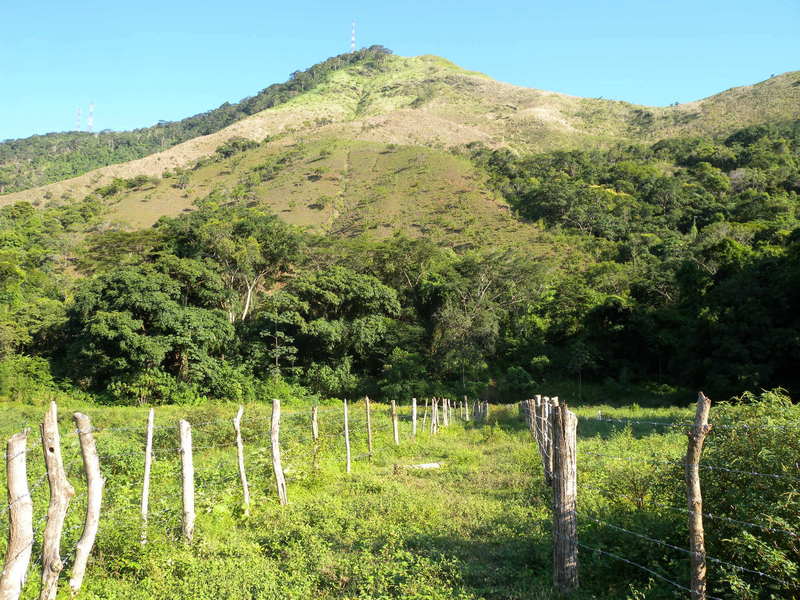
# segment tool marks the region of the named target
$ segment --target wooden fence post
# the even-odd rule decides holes
[[[43,539],[42,562],[42,583],[39,600],[53,600],[57,592],[58,577],[64,567],[60,556],[60,543],[64,521],[69,503],[76,492],[67,479],[63,463],[60,444],[60,436],[57,420],[57,405],[52,401],[40,427],[44,455],[50,491],[50,500]]]
[[[465,394],[464,396],[465,410],[465,421],[469,422],[471,417],[470,412],[470,407],[468,398]]]
[[[103,491],[105,481],[101,474],[99,456],[97,450],[90,419],[87,415],[75,412],[73,416],[80,442],[82,459],[87,482],[87,504],[83,532],[76,546],[75,558],[69,585],[73,595],[79,592],[84,578],[89,556],[94,545],[99,525]]]
[[[312,438],[315,446],[319,439],[318,414],[318,405],[313,405],[311,411],[311,420]]]
[[[182,533],[187,542],[192,542],[195,523],[195,501],[194,478],[193,455],[191,426],[189,422],[185,420],[180,420],[179,423],[181,466],[182,482],[182,498],[183,514]]]
[[[345,443],[346,457],[346,473],[351,473],[351,453],[349,431],[348,406],[347,400],[345,398],[343,405],[343,410],[344,420],[343,431]]]
[[[399,437],[399,432],[398,415],[396,403],[394,399],[391,402],[391,414],[393,433],[394,444],[399,446],[400,442]]]
[[[6,449],[6,465],[9,512],[9,526],[8,541],[2,574],[0,574],[0,600],[18,600],[27,575],[33,544],[33,506],[27,479],[27,430],[10,436]]]
[[[412,397],[412,436],[416,439],[417,431],[417,399]]]
[[[428,408],[428,398],[425,398],[424,404],[423,421],[422,428],[424,432],[427,428]]]
[[[366,423],[367,427],[367,432],[368,454],[370,460],[372,459],[373,451],[372,425],[371,421],[371,417],[370,400],[368,396],[365,396]]]
[[[438,434],[438,415],[439,399],[435,397],[431,399],[431,434]]]
[[[712,426],[708,424],[711,401],[701,391],[698,396],[695,420],[693,428],[688,434],[688,445],[685,466],[685,470],[689,516],[689,524],[691,559],[691,594],[692,600],[706,600],[706,556],[704,542],[704,530],[702,510],[702,496],[699,469],[699,465],[705,439]]]
[[[240,405],[236,415],[233,420],[233,424],[235,432],[236,439],[238,468],[243,491],[244,516],[249,516],[250,512],[250,495],[244,460],[244,450],[243,441],[241,433],[241,420],[244,410],[243,406]]]
[[[154,409],[150,408],[148,415],[146,434],[146,441],[144,470],[141,499],[141,508],[140,512],[142,529],[141,534],[141,544],[144,545],[147,541],[147,533],[150,483],[152,463],[152,450],[154,422]]]
[[[271,448],[274,474],[279,501],[281,505],[288,505],[288,498],[286,484],[281,461],[281,453],[279,441],[281,408],[279,399],[273,399],[271,422]]]
[[[559,593],[566,594],[578,588],[578,561],[577,516],[576,512],[577,494],[576,447],[577,433],[577,416],[567,409],[566,404],[560,405],[554,397],[550,422],[553,436],[553,489],[554,504],[553,508],[554,584]]]

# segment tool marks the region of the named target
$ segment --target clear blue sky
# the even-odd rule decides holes
[[[217,2],[173,0],[126,2],[80,0],[76,3],[48,0],[18,2],[6,1],[0,15],[0,140],[75,128],[75,108],[95,103],[95,129],[128,129],[181,118],[216,107],[224,101],[237,101],[327,57],[348,51],[351,19],[357,20],[359,47],[380,43],[400,55],[439,54],[463,66],[515,84],[583,96],[612,98],[653,105],[694,100],[731,87],[760,81],[775,73],[800,69],[800,0],[516,0],[510,1],[438,0],[372,1]]]

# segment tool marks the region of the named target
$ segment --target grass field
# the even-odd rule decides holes
[[[457,420],[434,437],[423,430],[412,440],[408,406],[401,410],[401,446],[393,446],[388,407],[373,403],[375,451],[371,461],[366,453],[364,404],[351,406],[353,473],[345,474],[341,407],[320,408],[320,443],[315,456],[307,408],[285,405],[281,433],[290,504],[279,506],[274,489],[269,441],[269,406],[261,404],[247,406],[243,423],[246,460],[253,496],[252,515],[243,516],[232,425],[235,406],[158,407],[148,544],[141,547],[138,507],[141,486],[146,408],[61,406],[62,443],[68,475],[77,492],[68,515],[62,547],[68,571],[75,542],[80,535],[85,500],[77,438],[68,410],[78,408],[92,417],[106,482],[100,531],[81,597],[113,599],[321,598],[522,599],[555,597],[551,590],[550,491],[544,484],[538,455],[516,406],[493,406],[485,424]],[[621,532],[611,524],[686,548],[686,515],[664,507],[685,507],[681,467],[669,461],[680,461],[686,445],[685,429],[670,424],[689,421],[691,408],[646,408],[579,405],[579,533],[581,543],[649,567],[656,574],[686,585],[689,557],[677,550]],[[677,598],[687,594],[647,572],[602,553],[582,548],[580,559],[581,589],[574,598]],[[181,541],[180,469],[176,421],[185,417],[193,423],[198,517],[194,543]],[[48,495],[37,434],[29,434],[29,479],[33,487],[36,541],[32,560],[37,560]],[[709,566],[714,589],[725,598],[791,598],[797,590],[775,585],[737,587],[722,564]],[[41,419],[43,406],[0,404],[2,437]],[[797,547],[787,549],[788,560],[768,566],[773,578],[792,580]],[[709,554],[720,555],[731,534],[709,532]],[[34,564],[23,597],[34,598],[38,592],[39,566]],[[441,469],[413,471],[408,464],[443,462]],[[741,491],[731,480],[720,482],[735,499]],[[716,491],[710,491],[713,512],[724,511]],[[0,538],[6,538],[6,518],[0,519]],[[69,594],[63,574],[60,596]],[[797,435],[786,451],[797,452]],[[735,563],[752,564],[734,552]]]

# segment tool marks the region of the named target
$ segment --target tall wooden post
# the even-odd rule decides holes
[[[0,574],[0,600],[18,600],[25,582],[33,544],[33,506],[27,479],[27,430],[11,436],[7,443],[6,452],[7,494],[9,509],[9,524],[8,541],[2,574]]]
[[[142,530],[141,531],[141,544],[144,545],[147,541],[147,533],[149,502],[150,483],[152,464],[152,453],[154,420],[154,410],[152,407],[149,411],[147,420],[144,470],[141,499],[141,506],[140,510]]]
[[[233,421],[236,439],[238,469],[243,492],[243,497],[244,515],[249,517],[250,511],[250,495],[244,460],[244,450],[243,441],[241,433],[241,419],[244,411],[243,406],[239,406],[237,413]]]
[[[182,473],[182,494],[183,516],[182,533],[187,542],[192,542],[195,523],[195,500],[193,454],[191,424],[185,420],[179,420],[180,446],[180,450]]]
[[[576,460],[577,418],[575,414],[568,410],[566,404],[560,405],[554,397],[550,423],[553,434],[554,461],[553,494],[554,500],[553,513],[554,523],[553,527],[554,559],[554,584],[559,593],[566,594],[578,588],[578,550],[576,505],[577,501],[577,477]]]
[[[345,443],[346,457],[346,473],[351,473],[351,452],[349,432],[348,407],[348,403],[346,399],[344,401],[343,408],[344,422],[343,431]]]
[[[75,492],[66,475],[61,454],[60,437],[57,420],[57,405],[52,401],[40,427],[44,455],[50,491],[50,500],[43,539],[42,562],[42,583],[39,600],[54,600],[57,592],[58,577],[64,567],[60,555],[60,543],[64,521],[69,503]]]
[[[281,452],[279,440],[281,409],[279,399],[273,399],[271,422],[271,447],[273,464],[273,468],[279,501],[281,505],[288,505],[288,500],[287,489],[281,459]]]
[[[87,415],[75,412],[73,418],[79,435],[83,464],[87,482],[87,504],[83,532],[77,544],[72,572],[69,584],[73,596],[79,592],[84,578],[89,556],[94,545],[99,525],[100,514],[103,490],[105,482],[101,474],[99,457],[94,438],[90,419]]]
[[[693,428],[688,434],[688,446],[685,464],[685,470],[689,516],[690,549],[691,553],[691,594],[692,600],[706,600],[706,555],[704,543],[704,530],[702,510],[702,496],[699,469],[699,465],[706,436],[712,427],[708,423],[711,401],[701,391],[698,396],[695,420]]]
[[[428,409],[428,398],[425,398],[424,404],[423,419],[422,427],[423,431],[425,431],[427,427]]]
[[[312,438],[315,445],[319,439],[318,414],[318,406],[313,404],[311,411],[311,420]]]
[[[417,431],[417,399],[412,397],[412,436],[416,439]]]
[[[371,415],[370,400],[368,396],[365,396],[366,423],[367,427],[367,432],[368,454],[370,460],[372,459],[373,449],[372,424],[371,419]]]
[[[391,414],[393,433],[394,444],[399,446],[400,442],[399,437],[398,416],[397,407],[394,398],[391,402]]]

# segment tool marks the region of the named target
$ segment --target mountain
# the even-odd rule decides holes
[[[70,202],[100,191],[108,204],[110,223],[135,228],[151,225],[158,217],[190,210],[194,202],[211,194],[226,195],[252,203],[264,203],[291,222],[343,234],[371,231],[383,236],[396,229],[426,235],[455,237],[455,243],[469,243],[489,230],[516,232],[523,226],[509,214],[509,208],[487,182],[487,176],[457,152],[476,142],[491,148],[505,147],[520,153],[561,149],[605,148],[618,144],[645,143],[676,136],[723,137],[747,125],[800,118],[800,72],[787,73],[754,85],[729,90],[703,100],[669,107],[648,107],[612,100],[583,98],[504,84],[435,56],[399,57],[377,48],[349,58],[336,57],[261,93],[255,101],[243,100],[238,109],[209,114],[208,127],[232,121],[221,129],[192,137],[163,150],[130,161],[95,169],[76,177],[0,196],[0,205],[24,200],[39,205]],[[139,177],[145,178],[121,188],[107,188],[114,180]],[[181,121],[180,131],[193,135],[204,130]]]

